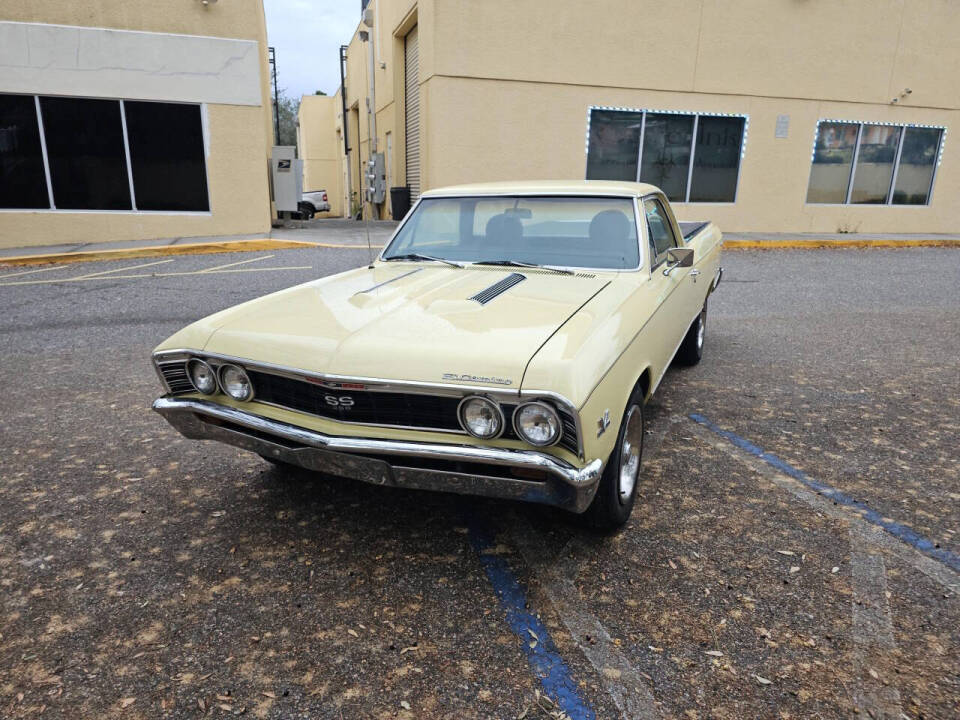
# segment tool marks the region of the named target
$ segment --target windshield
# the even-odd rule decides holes
[[[460,262],[509,262],[544,265],[606,269],[636,269],[640,262],[633,199],[619,197],[495,196],[486,197],[424,198],[384,252],[383,259],[418,259],[414,256]]]

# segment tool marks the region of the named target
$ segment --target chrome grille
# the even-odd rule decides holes
[[[483,305],[493,300],[498,296],[526,279],[524,275],[517,273],[511,273],[511,274],[469,298]]]
[[[162,362],[158,363],[158,368],[168,389],[171,394],[179,394],[192,392],[195,390],[187,372],[187,360],[181,360]]]
[[[320,380],[312,381],[265,371],[238,361],[247,372],[254,387],[254,400],[342,422],[380,426],[397,427],[464,434],[457,417],[457,408],[462,396],[383,391],[370,388],[361,382],[320,384]],[[174,360],[158,360],[157,367],[171,395],[196,392],[187,372],[187,358],[180,357]],[[579,442],[576,419],[570,410],[560,405],[551,403],[559,412],[563,430],[558,445],[575,455],[579,455]],[[520,440],[513,428],[512,416],[521,401],[501,403],[507,424],[501,437],[505,439]],[[226,360],[204,357],[214,368]],[[353,404],[348,406],[340,402],[343,397],[349,397]]]

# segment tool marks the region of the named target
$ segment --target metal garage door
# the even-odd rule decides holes
[[[414,27],[405,37],[405,81],[406,183],[410,187],[411,203],[417,199],[421,191],[420,172],[420,102],[418,48],[418,26]]]

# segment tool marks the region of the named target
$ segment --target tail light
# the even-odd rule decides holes
[[[325,202],[329,201],[328,200],[328,197],[326,192],[324,192],[322,196],[322,200]]]

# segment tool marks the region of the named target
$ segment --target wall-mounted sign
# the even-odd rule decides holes
[[[277,162],[277,172],[290,172],[291,170],[292,161],[289,159],[279,159]]]
[[[778,115],[776,120],[775,133],[775,138],[788,138],[789,125],[790,119],[790,115]]]

